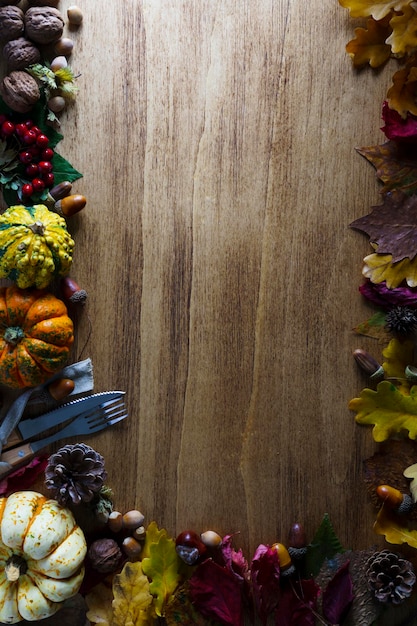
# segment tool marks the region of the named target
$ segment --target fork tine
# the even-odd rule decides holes
[[[101,430],[113,425],[125,419],[129,415],[125,412],[120,412],[118,417],[107,419],[102,420],[92,424],[90,424],[88,434],[100,431]]]

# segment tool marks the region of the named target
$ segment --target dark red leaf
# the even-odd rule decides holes
[[[417,289],[404,286],[389,289],[384,281],[380,283],[373,283],[368,279],[364,284],[359,287],[359,290],[362,295],[375,304],[385,309],[389,309],[396,306],[406,306],[414,308],[417,308]]]
[[[36,480],[39,475],[44,471],[48,461],[48,456],[42,456],[33,458],[27,465],[16,470],[4,479],[0,481],[0,496],[6,496],[16,491],[28,490]]]
[[[400,141],[417,142],[417,117],[408,113],[405,119],[396,111],[394,109],[390,109],[386,100],[383,104],[382,115],[385,125],[382,129],[388,139],[395,141]]]
[[[244,580],[248,572],[248,564],[241,550],[236,551],[232,546],[233,535],[227,535],[223,537],[221,548],[221,553],[223,558],[223,562],[226,568],[234,574],[240,581]]]
[[[242,626],[243,620],[241,585],[238,579],[227,569],[221,566],[209,559],[197,566],[189,581],[190,595],[192,601],[197,610],[204,616],[210,619],[215,619],[229,626]]]
[[[354,599],[352,580],[349,571],[349,561],[345,562],[330,581],[323,593],[322,606],[323,614],[324,618],[332,624],[339,624],[346,615]]]
[[[253,594],[255,605],[262,622],[266,624],[269,615],[276,607],[279,601],[280,585],[280,574],[279,559],[277,550],[262,544],[256,549],[251,565],[251,575]]]
[[[279,603],[275,613],[275,626],[314,626],[317,621],[313,612],[316,608],[317,600],[320,590],[319,586],[311,579],[308,580],[294,581],[288,581],[288,584],[282,589]]]

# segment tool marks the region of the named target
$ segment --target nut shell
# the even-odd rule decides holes
[[[0,6],[12,5],[16,5],[21,1],[19,0],[0,0]]]
[[[31,110],[40,97],[40,93],[38,85],[35,79],[27,73],[23,71],[14,71],[5,77],[0,85],[0,94],[6,104],[13,110],[20,113],[25,113]]]
[[[39,49],[30,41],[23,37],[19,37],[6,43],[3,49],[3,55],[7,65],[8,71],[21,70],[32,64],[38,63],[41,57]]]
[[[43,7],[32,7],[27,10],[25,14],[25,27],[27,37],[36,43],[41,44],[45,44],[52,43],[61,38],[64,27],[64,21],[61,14],[56,8],[48,6]]]
[[[23,35],[24,31],[24,13],[18,6],[6,6],[0,7],[0,41],[3,43],[17,38]]]

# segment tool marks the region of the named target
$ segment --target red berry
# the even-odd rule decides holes
[[[33,157],[32,156],[31,152],[27,151],[21,151],[19,154],[19,159],[22,163],[27,164],[31,163]]]
[[[33,126],[33,121],[29,119],[28,119],[23,122],[28,130],[29,129]]]
[[[52,172],[53,167],[51,162],[49,161],[39,161],[38,166],[41,173],[44,174],[51,172]]]
[[[29,178],[33,178],[37,176],[39,172],[39,170],[38,166],[34,163],[30,163],[26,168],[25,170],[26,174]]]
[[[29,131],[24,123],[20,123],[16,125],[15,130],[16,134],[21,138]]]
[[[27,152],[28,152],[34,157],[38,157],[40,153],[40,149],[39,147],[35,145],[32,145],[27,148]]]
[[[34,178],[32,181],[32,185],[34,190],[40,192],[38,191],[43,191],[45,187],[45,184],[43,180],[39,178]]]
[[[53,149],[49,148],[45,148],[41,153],[42,160],[43,159],[50,162],[53,157],[54,153]]]
[[[31,184],[27,183],[22,186],[22,194],[27,197],[30,197],[33,193],[33,187]]]
[[[15,126],[11,121],[7,120],[2,123],[2,124],[1,128],[2,134],[6,136],[10,136],[14,134],[15,130]]]
[[[6,115],[4,114],[0,114],[0,126],[8,119]]]
[[[43,174],[42,178],[43,182],[44,180],[45,186],[49,188],[53,186],[54,182],[54,174],[51,172]]]
[[[36,133],[31,129],[27,130],[25,134],[23,135],[22,140],[25,145],[31,145],[35,143],[37,138]]]
[[[37,136],[41,134],[42,134],[42,132],[40,128],[34,125],[32,125],[31,129]]]
[[[48,146],[49,142],[49,140],[47,136],[43,134],[39,134],[38,136],[37,134],[36,143],[37,145],[42,148],[46,148]]]

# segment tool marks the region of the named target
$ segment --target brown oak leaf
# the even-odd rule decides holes
[[[388,141],[383,144],[369,147],[357,148],[357,151],[363,156],[375,167],[377,176],[384,185],[382,191],[386,193],[395,189],[402,191],[408,195],[417,194],[417,159],[415,150],[408,146],[400,145],[393,141]]]
[[[386,39],[390,36],[392,30],[389,25],[390,13],[385,19],[378,21],[371,18],[367,21],[366,28],[355,28],[355,39],[351,40],[346,46],[346,50],[352,59],[353,63],[355,67],[360,67],[368,64],[374,68],[381,66],[387,61],[391,53],[391,46],[385,43]]]
[[[391,441],[381,445],[378,451],[371,457],[365,460],[363,464],[364,470],[364,480],[372,502],[376,508],[380,508],[382,503],[376,492],[377,486],[387,484],[406,494],[410,492],[409,486],[410,482],[403,474],[405,469],[417,461],[417,442],[407,439],[402,440]],[[417,510],[415,507],[412,512],[407,514],[407,518],[411,520],[417,520]]]
[[[374,206],[371,213],[358,219],[351,223],[350,227],[363,231],[369,236],[370,242],[378,245],[378,254],[391,254],[393,264],[405,258],[413,259],[417,254],[417,196],[408,196],[398,192],[385,196],[383,205]]]
[[[396,111],[405,119],[408,112],[417,116],[417,104],[416,100],[417,90],[417,56],[412,56],[405,67],[397,71],[393,76],[393,84],[387,92],[387,98],[389,106]]]

